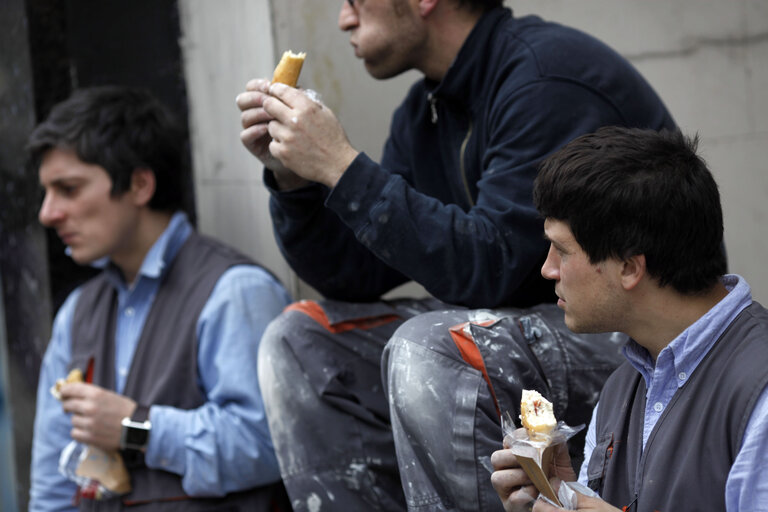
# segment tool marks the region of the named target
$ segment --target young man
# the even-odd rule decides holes
[[[260,377],[282,473],[296,510],[310,510],[319,501],[346,510],[403,510],[407,506],[477,511],[500,507],[483,462],[501,443],[499,412],[516,409],[522,387],[533,387],[556,397],[557,412],[575,423],[586,422],[604,379],[620,361],[611,335],[589,340],[569,334],[569,343],[556,333],[566,330],[556,310],[552,289],[537,272],[547,253],[541,223],[532,204],[532,183],[540,160],[577,136],[611,123],[658,129],[675,125],[657,95],[629,63],[597,40],[577,31],[533,17],[516,19],[500,0],[354,0],[342,3],[338,23],[373,78],[384,79],[414,68],[423,74],[396,111],[380,165],[352,147],[333,113],[294,88],[254,79],[238,98],[243,123],[242,142],[266,165],[265,181],[271,192],[271,214],[281,250],[296,273],[330,300],[296,304],[269,327],[264,339]],[[436,299],[381,301],[381,295],[410,279],[421,284]],[[399,326],[384,359],[386,393],[379,376],[384,346]],[[504,310],[476,312],[468,308],[526,308],[543,303],[536,311]],[[484,325],[464,327],[471,319]],[[468,365],[464,356],[486,372]]]
[[[119,87],[84,89],[55,107],[30,136],[29,149],[45,195],[39,215],[41,223],[56,230],[76,263],[97,265],[105,270],[73,292],[59,310],[40,373],[32,459],[31,511],[75,509],[75,503],[86,510],[122,510],[124,503],[137,506],[136,510],[271,510],[280,493],[279,474],[255,373],[258,345],[265,326],[290,301],[286,292],[270,273],[224,245],[197,234],[181,210],[183,175],[180,135],[168,111],[147,92]],[[72,440],[109,451],[120,450],[131,477],[132,492],[107,500],[88,499],[58,469],[60,453]],[[60,389],[61,403],[48,390],[75,367],[86,373],[87,382],[66,384]]]
[[[623,351],[627,360],[607,381],[589,427],[580,482],[596,491],[602,498],[579,496],[577,510],[626,510],[635,511],[702,510],[752,511],[764,509],[768,494],[765,476],[768,466],[768,311],[752,299],[749,286],[741,276],[725,274],[722,213],[717,186],[705,164],[696,154],[696,144],[677,132],[662,133],[614,127],[579,138],[545,161],[533,189],[536,206],[543,216],[550,250],[541,275],[553,280],[567,326],[575,332],[621,331],[631,336]],[[507,510],[513,510],[535,492],[511,453],[504,449],[493,454],[494,473],[491,479]],[[574,481],[576,474],[568,470],[567,451],[552,476]],[[539,501],[534,508],[535,512],[556,509]]]

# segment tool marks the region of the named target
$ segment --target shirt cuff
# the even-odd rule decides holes
[[[159,469],[181,475],[185,474],[186,468],[186,446],[189,418],[189,412],[166,406],[154,405],[150,407],[149,418],[152,425],[149,441],[145,455],[145,464],[152,469]]]

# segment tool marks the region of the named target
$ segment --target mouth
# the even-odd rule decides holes
[[[62,242],[66,245],[71,245],[71,243],[75,238],[75,233],[58,233],[58,235]]]

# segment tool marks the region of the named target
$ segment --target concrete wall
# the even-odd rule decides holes
[[[233,100],[249,77],[270,76],[277,56],[285,49],[309,51],[300,85],[317,90],[342,121],[353,144],[378,159],[393,109],[417,75],[413,72],[386,82],[373,81],[354,57],[346,36],[338,31],[335,23],[342,0],[298,0],[269,2],[265,0],[180,0],[193,141],[200,229],[216,235],[248,251],[280,274],[298,296],[311,296],[313,292],[294,279],[277,252],[269,224],[260,166],[239,144],[239,116]],[[756,299],[768,304],[768,273],[762,271],[762,262],[768,260],[768,242],[764,225],[768,212],[768,175],[764,161],[768,137],[768,2],[753,0],[579,0],[521,0],[509,3],[519,15],[535,12],[594,34],[628,57],[656,88],[686,133],[700,133],[701,149],[720,185],[725,211],[726,239],[732,272],[741,273],[751,282]]]

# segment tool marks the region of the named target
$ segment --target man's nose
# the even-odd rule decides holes
[[[53,197],[51,193],[46,193],[39,211],[38,217],[41,224],[48,227],[55,225],[63,216],[63,212],[62,211]]]
[[[342,31],[346,31],[350,30],[356,26],[358,22],[358,18],[356,9],[353,4],[354,2],[350,3],[348,0],[344,0],[339,13],[338,22],[338,26]]]
[[[541,274],[545,279],[556,280],[559,278],[559,272],[558,268],[557,255],[553,247],[550,244],[550,248],[546,259],[542,266],[541,270]]]

